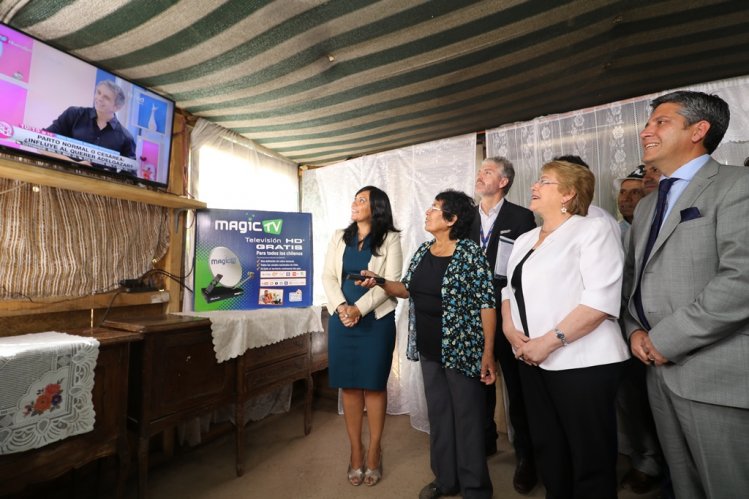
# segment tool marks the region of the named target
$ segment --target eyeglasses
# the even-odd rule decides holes
[[[534,185],[538,185],[541,187],[548,185],[557,185],[560,183],[558,182],[551,181],[547,179],[539,179],[532,184]]]
[[[427,212],[437,211],[441,211],[449,215],[452,215],[452,213],[440,207],[433,204],[428,209],[427,207]]]

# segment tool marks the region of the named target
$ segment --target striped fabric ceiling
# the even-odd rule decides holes
[[[323,165],[356,156],[485,129],[546,114],[568,111],[688,84],[746,74],[749,67],[749,3],[744,0],[654,1],[632,0],[532,1],[510,0],[330,0],[0,0],[0,20],[176,100],[179,108],[235,131],[299,164]]]

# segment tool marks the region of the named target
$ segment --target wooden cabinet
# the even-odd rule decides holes
[[[142,419],[152,421],[168,421],[177,415],[181,419],[184,414],[194,412],[205,412],[202,408],[211,408],[228,400],[234,391],[234,384],[232,362],[224,363],[217,363],[214,353],[209,324],[200,324],[180,325],[180,329],[168,334],[161,333],[147,336],[144,346],[150,352],[144,352],[144,359],[153,354],[150,362],[140,368],[148,368],[150,372],[141,381],[150,380],[149,386],[143,388],[150,392],[150,396],[146,398],[148,415]]]
[[[242,476],[244,459],[244,408],[247,401],[255,396],[299,380],[304,380],[306,385],[304,425],[305,436],[311,431],[312,398],[313,390],[312,373],[327,367],[327,337],[322,333],[307,333],[266,346],[250,349],[236,359],[218,363],[214,352],[210,321],[205,318],[171,315],[154,318],[104,321],[107,327],[137,332],[143,336],[143,340],[136,348],[131,358],[128,422],[137,435],[138,487],[140,498],[147,497],[148,454],[150,437],[181,422],[233,403],[235,407],[236,474]]]
[[[101,491],[101,496],[123,496],[129,458],[125,425],[128,384],[128,360],[131,343],[140,339],[142,335],[125,332],[95,328],[82,330],[68,330],[72,334],[95,337],[101,344],[94,373],[94,386],[92,392],[92,399],[96,417],[94,428],[91,432],[73,436],[37,449],[19,453],[0,456],[0,496],[22,492],[27,486],[55,478],[71,470],[79,468],[97,459],[108,456],[117,456],[119,464],[115,491]]]
[[[242,476],[244,469],[244,412],[245,402],[252,397],[299,380],[304,380],[306,385],[305,398],[304,431],[306,436],[311,430],[311,406],[313,390],[311,364],[310,333],[288,339],[275,344],[249,350],[239,357],[237,365],[237,375],[238,387],[235,408],[236,431],[235,435],[236,455],[236,476]]]
[[[288,384],[290,372],[297,373],[296,376],[305,375],[309,372],[309,346],[310,340],[309,335],[305,334],[260,348],[247,350],[239,359],[242,375],[242,382],[240,386],[240,395],[251,395],[283,385]]]
[[[128,423],[137,435],[138,489],[140,497],[147,498],[147,484],[150,438],[166,429],[188,419],[199,416],[233,402],[235,391],[235,361],[217,363],[213,348],[210,321],[206,319],[171,315],[151,318],[136,318],[121,320],[106,320],[104,325],[111,328],[133,331],[142,334],[143,340],[133,352],[131,363],[131,378],[129,394]]]

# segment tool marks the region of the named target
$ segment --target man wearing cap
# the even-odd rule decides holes
[[[645,494],[658,485],[662,470],[662,456],[648,399],[645,376],[646,372],[645,365],[635,358],[631,358],[627,361],[625,373],[618,391],[616,403],[619,444],[619,452],[630,457],[631,467],[624,476],[622,484],[638,494]],[[614,179],[614,186],[617,192],[617,204],[622,217],[620,224],[622,240],[627,249],[629,231],[637,204],[645,196],[644,185],[645,165],[640,165],[625,177]]]
[[[622,242],[631,225],[635,207],[640,200],[645,194],[643,188],[644,165],[640,165],[625,177],[618,178],[614,180],[615,193],[617,191],[617,202],[619,211],[622,216],[622,220],[618,223],[621,230]]]

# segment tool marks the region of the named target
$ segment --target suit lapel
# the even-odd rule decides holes
[[[655,207],[657,203],[657,191],[639,201],[638,209],[642,204],[643,218],[644,223],[637,223],[641,228],[636,233],[636,238],[634,241],[635,261],[635,274],[637,277],[640,273],[640,269],[644,264],[642,257],[644,254],[650,228],[654,215]],[[632,232],[633,228],[630,228],[630,233],[635,234]]]
[[[494,222],[492,230],[492,234],[490,239],[489,244],[495,246],[498,244],[498,240],[501,232],[503,230],[507,227],[507,219],[509,218],[507,214],[508,210],[508,201],[504,198],[502,205]]]
[[[652,249],[649,260],[653,257],[669,238],[680,222],[680,213],[682,209],[692,206],[696,200],[702,193],[712,182],[712,177],[718,173],[718,163],[711,159],[701,168],[700,168],[672,208],[667,218],[664,222]],[[646,233],[645,241],[648,239]],[[652,219],[652,209],[651,211],[651,221]],[[642,250],[644,251],[644,241]]]

